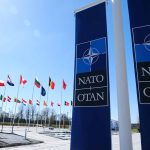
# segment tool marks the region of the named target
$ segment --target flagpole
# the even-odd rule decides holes
[[[47,102],[46,100],[47,105],[46,108],[48,108],[48,103],[49,91],[49,86],[48,84],[47,95]],[[45,128],[46,126],[46,113],[45,115]]]
[[[114,37],[115,49],[116,67],[117,91],[118,109],[119,130],[120,144],[120,150],[132,150],[133,148],[132,143],[131,124],[130,112],[129,101],[128,85],[127,74],[125,51],[126,51],[125,48],[124,36],[123,23],[122,13],[121,0],[112,0],[113,19],[114,27]]]
[[[53,111],[53,107],[52,109],[51,113],[52,112],[50,116],[49,117],[49,128],[51,125],[51,118]],[[52,107],[52,106],[51,105],[51,107]]]
[[[13,109],[14,111],[14,107],[15,103],[13,99],[13,104],[12,111],[12,115],[10,121],[10,125],[11,127],[11,123],[13,118],[12,117],[14,113]]]
[[[10,127],[11,125],[11,111],[9,106],[9,113],[10,123]]]
[[[71,125],[72,113],[72,104],[71,106],[72,102],[71,101],[70,106],[70,118],[69,123],[69,127],[71,130]]]
[[[50,125],[48,125],[50,128],[51,120],[51,116],[49,116],[49,123],[48,124]],[[51,107],[51,103],[50,101],[50,105]],[[53,113],[53,108],[52,111]]]
[[[61,117],[62,113],[61,115],[62,111],[61,113],[62,109],[61,111],[62,103],[62,87],[61,90],[61,101],[60,112],[59,125],[59,130],[61,126]]]
[[[37,120],[36,131],[37,133],[38,124],[38,120],[39,122],[38,116],[40,111],[41,101],[41,91],[40,93],[40,103],[38,112],[37,116]]]
[[[28,116],[27,121],[28,123],[26,125],[26,129],[28,126],[28,132],[29,130],[29,126],[30,118],[30,105],[28,100],[28,112],[26,113],[29,113]],[[29,119],[29,123],[28,121]]]
[[[4,121],[3,107],[5,94],[6,92],[7,82],[7,78],[6,80],[6,84],[4,89],[4,93],[2,99],[2,115]],[[3,122],[2,125],[1,132],[3,132],[3,124],[4,126]]]
[[[19,83],[17,93],[17,99],[15,105],[15,109],[13,118],[12,127],[12,132],[13,134],[14,126],[15,118],[17,105],[18,102],[17,102],[19,94],[20,85],[20,81]]]
[[[30,122],[30,104],[29,107],[29,121],[28,126],[28,130],[29,132]],[[32,103],[33,103],[34,91],[35,84],[33,85],[32,96]]]
[[[5,112],[6,112],[8,100],[8,98],[6,99]],[[4,113],[3,120],[3,126],[5,122],[5,115]],[[3,127],[2,129],[1,133],[3,131]]]

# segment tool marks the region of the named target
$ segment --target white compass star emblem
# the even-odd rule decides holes
[[[85,51],[83,55],[83,59],[84,63],[90,65],[90,66],[98,61],[100,53],[99,52],[97,49],[91,47]]]

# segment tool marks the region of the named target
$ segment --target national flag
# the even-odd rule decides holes
[[[49,87],[51,87],[51,78],[49,76]]]
[[[51,82],[51,89],[53,90],[55,88],[55,84],[52,80]]]
[[[38,99],[36,103],[39,107],[40,104],[40,101]]]
[[[51,102],[51,106],[53,107],[54,103],[55,102]]]
[[[11,100],[11,99],[8,95],[7,100],[9,103]]]
[[[53,88],[54,90],[55,86],[54,80],[53,82],[49,76],[49,86],[52,90]]]
[[[62,84],[64,91],[66,89],[67,85],[63,79],[63,86]]]
[[[32,100],[29,100],[29,104],[32,105],[33,104]]]
[[[18,103],[22,103],[21,102],[19,99],[16,98],[15,97],[14,102]]]
[[[14,86],[14,84],[11,79],[9,75],[8,74],[7,83],[8,85],[13,86]]]
[[[3,99],[3,95],[1,93],[0,98],[1,101]]]
[[[0,100],[4,100],[2,101],[5,102],[7,100],[5,96],[4,98],[2,94],[0,96]]]
[[[27,101],[26,100],[22,98],[22,103],[26,106],[27,105]]]
[[[71,101],[71,106],[73,106],[73,101]]]
[[[41,86],[40,82],[36,76],[35,80],[34,84],[35,84],[37,88],[40,88]]]
[[[5,101],[7,100],[5,96],[3,99],[3,102],[7,102]]]
[[[23,79],[22,75],[20,75],[20,85],[24,86],[27,82],[27,80]]]
[[[45,106],[47,106],[47,104],[45,100],[43,104]]]
[[[65,101],[65,106],[69,106],[69,102]]]
[[[61,106],[61,104],[59,103],[56,105]]]
[[[5,81],[1,80],[0,81],[0,86],[5,86]]]
[[[41,90],[41,95],[44,96],[46,95],[46,91],[42,85]]]

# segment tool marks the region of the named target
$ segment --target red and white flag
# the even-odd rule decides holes
[[[20,75],[20,85],[24,86],[27,82],[27,80],[23,79],[22,75]]]
[[[5,86],[5,81],[1,80],[0,81],[0,86]]]
[[[9,103],[11,100],[11,99],[8,95],[7,100]]]
[[[27,101],[22,98],[22,102],[25,106],[27,103]]]

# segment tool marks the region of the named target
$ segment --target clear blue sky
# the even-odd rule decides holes
[[[67,82],[67,90],[63,92],[63,100],[71,101],[73,96],[73,85],[74,63],[75,39],[75,25],[74,10],[90,3],[94,1],[92,0],[56,0],[0,0],[0,71],[0,80],[6,80],[7,74],[10,74],[15,85],[15,87],[8,87],[5,94],[14,97],[16,96],[20,73],[28,82],[24,88],[20,88],[19,98],[28,100],[32,95],[33,84],[35,76],[38,76],[40,81],[47,90],[48,86],[48,77],[50,76],[56,85],[55,89],[54,91],[50,90],[49,95],[49,99],[55,102],[55,104],[60,101],[61,94],[62,78]],[[128,72],[129,90],[132,122],[136,122],[138,117],[137,106],[137,102],[133,64],[132,50],[131,48],[129,28],[126,0],[123,0],[123,9],[125,25],[126,48]],[[108,18],[109,48],[110,70],[111,110],[113,119],[117,119],[116,87],[115,72],[115,64],[113,39],[111,11],[111,5],[108,8]],[[35,87],[34,104],[40,96],[40,90]],[[0,87],[0,93],[3,93],[4,89]],[[69,108],[66,109],[65,112],[70,112]],[[47,97],[42,97],[43,101]],[[58,108],[54,107],[57,112]],[[12,103],[10,105],[12,108]]]

